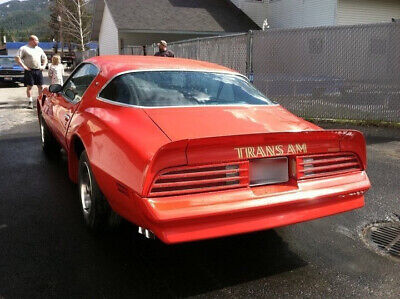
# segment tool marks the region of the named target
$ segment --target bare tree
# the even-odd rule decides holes
[[[61,22],[63,33],[69,36],[71,40],[75,41],[79,44],[82,51],[85,51],[85,44],[89,42],[91,27],[91,18],[92,18],[90,6],[91,2],[90,0],[56,0],[57,7],[61,14]]]

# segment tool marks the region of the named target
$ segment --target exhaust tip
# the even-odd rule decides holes
[[[149,230],[142,227],[138,227],[138,233],[145,236],[148,239],[155,239],[155,236],[153,232]]]

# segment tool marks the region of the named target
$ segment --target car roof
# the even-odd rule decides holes
[[[120,73],[125,72],[139,70],[170,70],[207,71],[226,72],[238,74],[238,72],[223,66],[216,64],[202,61],[180,58],[159,57],[153,56],[115,55],[111,55],[107,56],[96,56],[85,61],[90,62],[98,66],[101,70],[103,77],[110,78]]]

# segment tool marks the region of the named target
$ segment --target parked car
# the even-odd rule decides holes
[[[103,229],[120,216],[137,225],[139,232],[149,237],[155,236],[167,244],[219,237],[273,228],[310,220],[363,207],[365,192],[371,187],[366,172],[366,148],[363,136],[360,132],[351,130],[325,130],[292,114],[257,91],[242,74],[218,65],[194,60],[140,56],[101,56],[87,60],[78,66],[63,86],[53,85],[45,89],[37,104],[43,150],[50,155],[63,147],[67,154],[70,179],[77,184],[84,222],[92,229]]]
[[[18,82],[23,83],[24,81],[24,69],[15,62],[15,58],[12,56],[4,55],[6,56],[0,56],[0,82]]]

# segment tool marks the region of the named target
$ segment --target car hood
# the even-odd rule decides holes
[[[0,65],[0,70],[12,70],[21,71],[24,69],[18,65]]]
[[[202,107],[145,108],[144,110],[157,126],[173,141],[187,139],[227,136],[250,134],[280,132],[294,132],[308,130],[319,130],[319,127],[300,118],[295,116],[279,105],[273,105],[269,106],[228,106],[220,107],[216,106]]]

